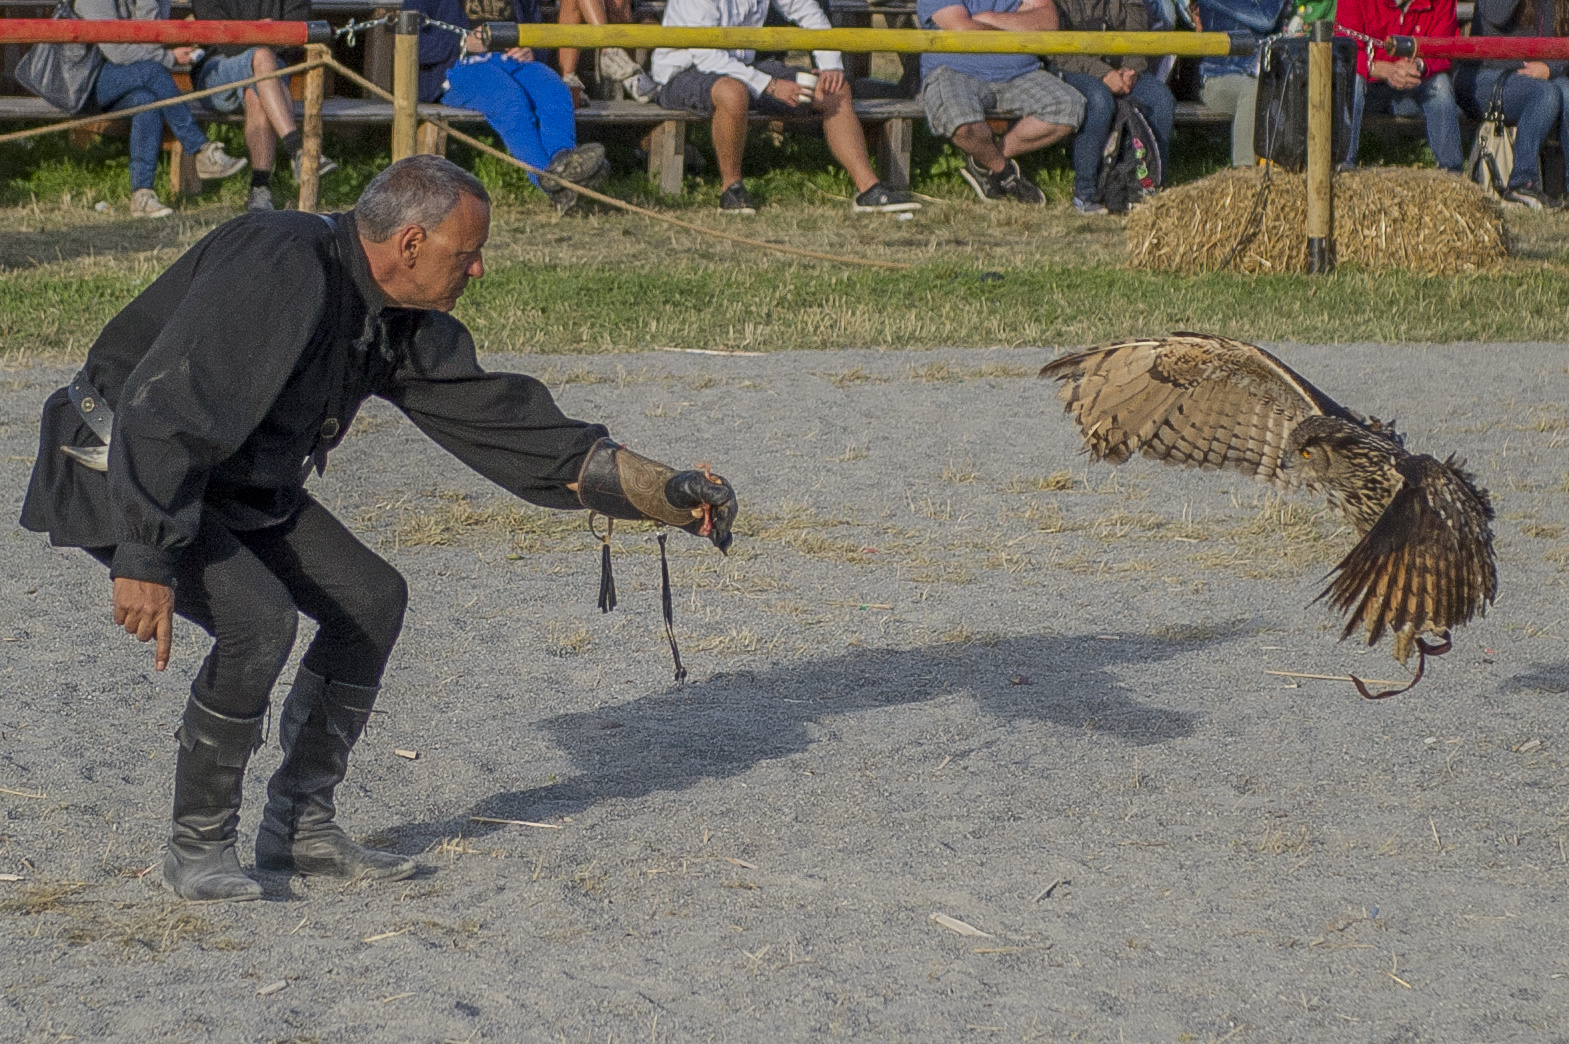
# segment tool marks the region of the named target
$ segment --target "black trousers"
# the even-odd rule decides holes
[[[363,686],[377,686],[400,631],[407,602],[407,583],[398,571],[362,543],[322,506],[312,500],[285,524],[260,530],[232,531],[220,525],[203,526],[178,565],[175,592],[177,614],[201,627],[215,640],[192,685],[192,693],[203,704],[225,715],[250,716],[262,712],[295,641],[299,612],[316,621],[319,629],[304,657],[304,667],[330,680]],[[113,547],[88,549],[102,563],[112,561]]]

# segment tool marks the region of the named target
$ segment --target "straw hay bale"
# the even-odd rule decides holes
[[[1128,217],[1127,234],[1131,267],[1186,272],[1225,270],[1253,273],[1307,272],[1305,176],[1260,168],[1233,168],[1167,191],[1136,208]],[[1424,273],[1449,274],[1485,269],[1501,262],[1508,252],[1502,208],[1469,181],[1433,170],[1381,166],[1335,174],[1333,244],[1336,263],[1359,265],[1369,269],[1404,268]]]

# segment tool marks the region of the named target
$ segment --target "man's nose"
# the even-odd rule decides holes
[[[474,260],[467,270],[467,274],[472,278],[479,278],[483,277],[485,270],[483,258],[481,255]]]

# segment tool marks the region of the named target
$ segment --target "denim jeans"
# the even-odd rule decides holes
[[[164,122],[187,151],[194,153],[206,144],[208,139],[195,121],[188,106],[177,105],[132,116],[130,143],[130,169],[132,189],[152,189],[154,182]],[[95,94],[98,105],[104,111],[141,105],[176,97],[180,93],[168,71],[157,61],[146,60],[123,65],[104,63],[95,84]]]
[[[1514,149],[1514,165],[1509,180],[1509,187],[1525,187],[1528,183],[1542,189],[1539,160],[1540,149],[1555,125],[1569,118],[1565,94],[1569,92],[1569,79],[1537,80],[1515,73],[1504,82],[1501,101],[1505,119],[1517,127]],[[1485,114],[1489,107],[1495,87],[1504,74],[1504,70],[1484,68],[1476,73],[1473,95],[1478,112]],[[1560,141],[1569,141],[1569,126],[1560,129]]]
[[[1346,163],[1356,164],[1363,116],[1365,111],[1386,112],[1410,117],[1420,112],[1425,118],[1428,144],[1440,169],[1459,173],[1465,161],[1460,147],[1459,112],[1451,79],[1447,73],[1438,73],[1423,80],[1418,87],[1399,91],[1382,82],[1370,82],[1358,75],[1355,86],[1350,140]]]
[[[447,74],[448,87],[441,100],[445,104],[480,111],[503,141],[510,154],[538,168],[545,168],[558,152],[575,147],[575,115],[570,91],[556,73],[541,62],[521,62],[493,53],[482,60],[456,63]],[[536,175],[529,176],[538,185]]]
[[[1084,96],[1087,104],[1084,120],[1073,144],[1074,197],[1091,202],[1096,200],[1098,177],[1103,151],[1115,111],[1116,98],[1101,79],[1089,74],[1064,72],[1061,79]],[[1154,77],[1140,75],[1129,95],[1149,120],[1164,167],[1169,160],[1169,143],[1174,121],[1175,100],[1169,88]]]

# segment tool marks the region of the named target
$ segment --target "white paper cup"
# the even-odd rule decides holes
[[[818,76],[814,73],[806,71],[798,71],[795,76],[798,87],[798,101],[802,104],[809,104],[813,102],[818,81]]]

